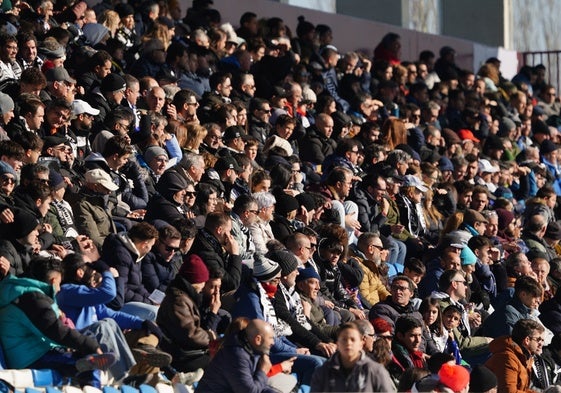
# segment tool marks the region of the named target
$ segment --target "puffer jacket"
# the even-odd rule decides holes
[[[0,340],[6,359],[8,368],[19,369],[26,368],[56,347],[66,347],[74,349],[85,355],[96,352],[99,346],[95,338],[83,335],[76,330],[64,325],[60,318],[60,311],[54,299],[54,290],[53,286],[43,282],[27,278],[20,278],[10,275],[0,281]]]
[[[135,301],[150,304],[152,303],[149,299],[150,294],[142,284],[142,274],[139,256],[132,245],[132,241],[123,233],[112,234],[107,237],[103,245],[102,252],[102,258],[108,265],[118,270],[119,278],[123,281],[122,286],[118,286],[116,298],[108,305],[114,309],[120,309],[124,303]]]
[[[213,334],[201,327],[201,315],[199,309],[199,296],[191,284],[182,276],[178,275],[167,288],[166,295],[159,309],[156,321],[164,333],[166,338],[159,343],[163,350],[171,354],[175,361],[180,361],[185,356],[188,351],[201,350],[207,350]]]
[[[535,392],[529,389],[533,362],[531,357],[525,353],[523,349],[508,336],[503,336],[494,340],[488,345],[492,355],[485,364],[497,377],[498,383],[498,392],[505,393],[512,393]]]

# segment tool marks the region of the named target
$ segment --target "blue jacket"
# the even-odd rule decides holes
[[[268,378],[266,374],[260,370],[256,368],[261,355],[255,352],[247,342],[242,330],[240,334],[227,337],[225,344],[206,368],[203,378],[199,382],[195,391],[199,393],[276,393],[278,391],[267,386]]]
[[[60,291],[56,296],[59,306],[74,323],[77,329],[82,329],[98,321],[106,318],[110,318],[115,320],[121,329],[141,329],[143,320],[133,315],[113,310],[104,305],[115,298],[117,291],[115,281],[112,274],[107,271],[102,274],[103,280],[100,287],[94,288],[82,284],[68,283],[62,285]]]
[[[66,347],[74,349],[84,354],[95,353],[99,346],[95,338],[83,335],[76,330],[64,325],[60,318],[60,311],[54,299],[54,288],[47,283],[27,278],[16,278],[12,274],[0,281],[0,339],[8,367],[16,369],[26,368],[56,347]]]
[[[481,328],[481,335],[494,338],[506,335],[510,335],[513,327],[518,320],[523,319],[533,318],[533,310],[526,306],[515,296],[504,306],[494,311],[484,322]]]
[[[176,252],[170,262],[166,262],[161,256],[154,251],[152,251],[143,258],[141,265],[142,275],[142,282],[147,291],[152,292],[156,289],[165,292],[168,286],[175,277],[178,270],[182,263],[180,255]]]

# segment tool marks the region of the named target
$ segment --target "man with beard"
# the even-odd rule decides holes
[[[232,227],[232,220],[229,215],[222,213],[209,213],[206,219],[204,228],[199,231],[191,248],[190,253],[200,256],[210,270],[222,273],[222,293],[231,291],[237,289],[240,283],[241,277],[241,259],[239,251],[239,246],[231,233]]]
[[[122,380],[126,375],[145,374],[153,374],[159,372],[158,367],[164,367],[169,365],[171,361],[171,355],[156,349],[162,333],[158,326],[153,322],[148,320],[143,320],[135,316],[124,312],[111,310],[105,304],[113,299],[116,295],[117,280],[119,280],[119,274],[115,268],[110,268],[101,260],[88,263],[80,253],[73,253],[63,259],[64,281],[57,295],[57,300],[60,307],[81,333],[95,336],[102,347],[106,350],[115,353],[118,360],[110,369],[115,380]],[[132,329],[127,334],[130,342],[135,342],[132,353],[121,329]],[[135,360],[139,363],[135,367]],[[91,248],[95,248],[92,242]]]
[[[69,129],[69,132],[75,135],[77,148],[76,158],[84,158],[91,152],[91,148],[89,138],[89,134],[93,124],[94,116],[99,115],[100,111],[92,107],[86,102],[82,100],[74,100],[72,104],[72,117]]]

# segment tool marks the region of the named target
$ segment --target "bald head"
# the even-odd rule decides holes
[[[333,131],[334,123],[333,119],[329,115],[322,113],[317,116],[316,121],[316,126],[319,132],[328,138],[330,137]]]
[[[271,325],[265,321],[260,319],[252,319],[248,324],[245,330],[248,338],[251,342],[256,336],[265,334],[268,332],[273,332]]]
[[[152,88],[149,92],[147,96],[147,102],[150,109],[156,112],[160,113],[164,106],[165,102],[165,92],[162,87],[157,86]]]

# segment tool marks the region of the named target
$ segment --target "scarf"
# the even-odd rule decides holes
[[[284,321],[276,317],[276,313],[269,297],[267,293],[263,287],[257,282],[257,286],[259,293],[260,303],[262,307],[263,311],[263,319],[267,322],[272,326],[275,333],[275,337],[290,336],[293,332],[289,325]]]
[[[287,305],[287,307],[291,314],[306,330],[310,331],[312,327],[308,321],[304,313],[301,299],[299,294],[295,290],[294,288],[288,289],[281,283],[279,287]]]
[[[71,208],[67,202],[63,200],[57,201],[53,199],[52,204],[56,211],[56,215],[63,230],[65,237],[72,237],[74,238],[78,236],[78,234],[74,225],[73,217]]]

